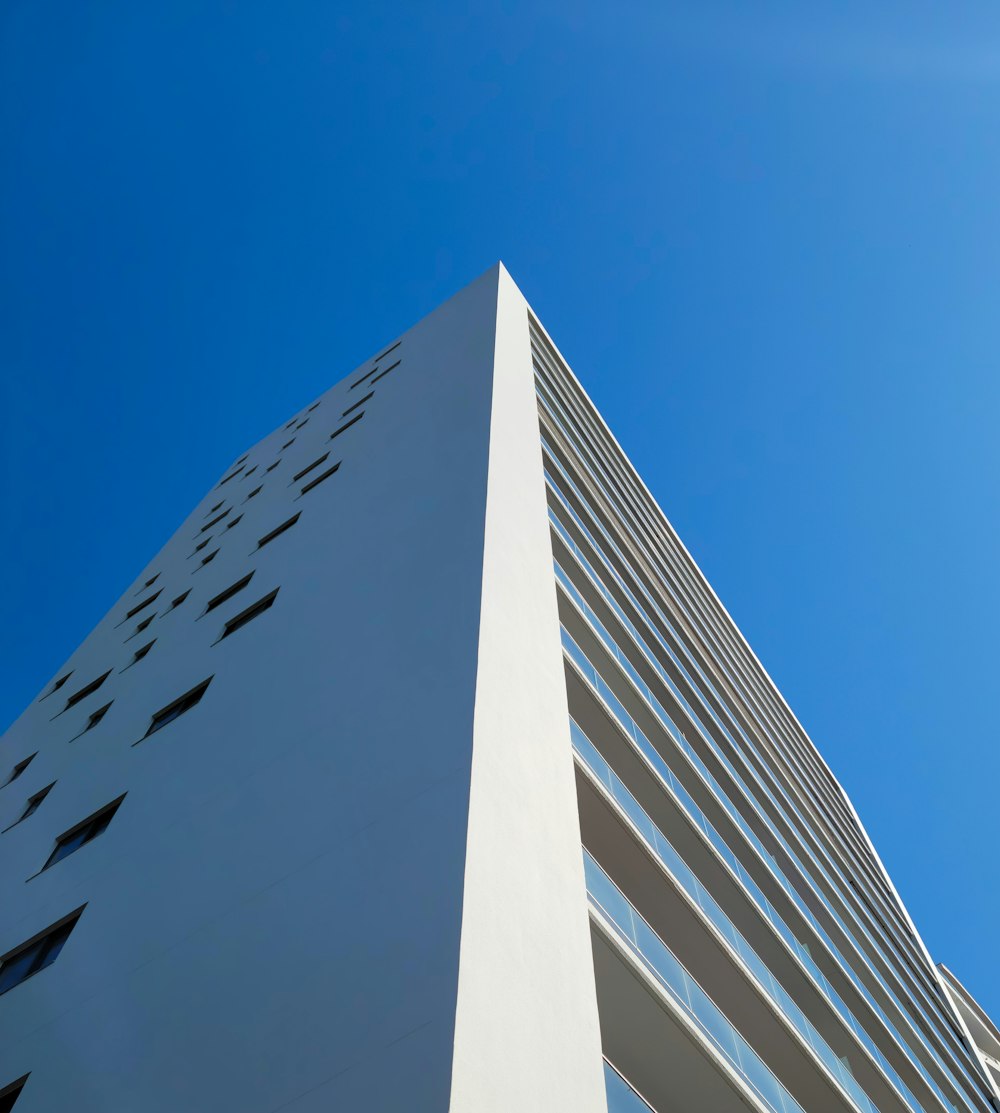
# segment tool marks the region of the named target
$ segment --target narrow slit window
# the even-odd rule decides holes
[[[257,495],[262,489],[262,485],[256,488],[249,493],[246,497],[246,501],[248,501]]]
[[[364,411],[361,411],[334,431],[330,436],[330,439],[335,438],[344,432],[353,425],[362,419],[364,415]]]
[[[148,588],[154,584],[159,577],[160,573],[158,572],[145,582],[140,590]],[[137,595],[140,592],[136,592]]]
[[[315,410],[321,403],[320,401],[317,401],[310,406],[309,405],[307,412],[311,412]]]
[[[266,472],[271,472],[280,464],[281,460],[279,459],[266,468]]]
[[[280,589],[276,589],[269,594],[232,618],[225,624],[223,632],[219,640],[226,638],[271,607]]]
[[[153,715],[150,725],[144,737],[151,735],[181,716],[199,703],[213,678],[210,677],[171,703],[162,708]]]
[[[247,470],[244,476],[244,479],[256,472],[258,465],[254,465],[253,467]]]
[[[0,994],[5,993],[47,967],[55,961],[83,911],[81,907],[37,936],[0,959]]]
[[[301,513],[297,513],[270,532],[259,539],[257,548],[261,548],[292,527],[299,519]]]
[[[194,550],[194,554],[204,549],[210,542],[212,539],[211,535],[199,543]]]
[[[36,755],[37,751],[15,765],[12,770],[5,785],[12,783],[20,777]]]
[[[102,834],[106,830],[125,797],[124,794],[58,837],[55,847],[43,866],[42,871],[62,860]]]
[[[317,476],[301,488],[300,496],[307,493],[339,470],[340,462],[338,462]]]
[[[225,503],[225,499],[223,499],[214,506],[204,515],[206,518],[220,510]]]
[[[200,528],[199,532],[204,533],[226,517],[227,517],[231,508],[222,512]]]
[[[244,470],[244,466],[242,464],[233,471],[230,474],[223,478],[217,486],[220,487],[234,478]]]
[[[68,680],[72,674],[72,670],[55,680],[51,687],[40,699],[44,699],[60,689]]]
[[[170,607],[171,610],[176,608],[184,602],[190,593],[190,588],[181,594],[172,601]]]
[[[242,514],[236,518],[227,523],[226,530],[231,529],[235,526],[240,522],[242,518]]]
[[[296,420],[294,417],[284,428],[289,429],[295,424]]]
[[[290,447],[295,441],[294,437],[289,441],[282,446],[281,451],[283,451]]]
[[[402,341],[398,341],[388,348],[375,358],[376,363],[401,345]]]
[[[342,417],[346,417],[346,416],[372,398],[375,391],[371,391],[366,395],[364,396],[355,403],[342,412]]]
[[[329,457],[328,451],[294,475],[292,479],[292,483],[298,481],[315,468],[322,464]]]
[[[233,584],[210,600],[206,606],[206,613],[214,609],[224,603],[246,587],[250,582],[255,572],[252,571],[240,580]]]
[[[148,654],[155,643],[156,638],[139,649],[135,651],[132,663],[134,663],[144,658]]]
[[[161,593],[162,588],[127,612],[123,620],[125,621],[137,614],[150,605],[156,600]]]
[[[371,381],[372,385],[400,365],[401,360],[397,360],[374,377]]]
[[[26,1074],[19,1079],[0,1090],[0,1113],[12,1113],[16,1102],[24,1087],[30,1075]]]
[[[20,822],[32,815],[39,807],[53,787],[56,782],[53,782],[37,792],[27,799],[25,809],[20,816],[17,822]]]
[[[300,430],[307,423],[309,419],[305,417],[300,423],[296,425],[296,431]]]
[[[64,709],[68,709],[76,704],[101,687],[101,686],[109,675],[111,670],[108,671],[76,692],[68,698]]]
[[[379,369],[375,366],[349,386],[349,390],[353,390],[358,386],[365,382]]]
[[[216,549],[210,553],[201,560],[201,566],[206,565],[212,561],[218,553],[220,549]]]
[[[146,629],[151,623],[155,617],[155,611],[153,614],[147,617],[137,624],[136,628],[133,635],[140,633]]]
[[[113,701],[110,701],[90,715],[86,726],[84,732],[91,730],[103,719],[112,705]]]

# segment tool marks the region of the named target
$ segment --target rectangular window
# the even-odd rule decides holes
[[[273,530],[259,539],[257,548],[261,548],[292,527],[299,519],[301,513],[297,513],[281,524]]]
[[[206,606],[206,613],[214,609],[228,600],[248,585],[254,574],[253,570],[241,579],[211,599]]]
[[[401,360],[398,360],[383,370],[371,380],[372,385],[396,368],[400,364]]]
[[[271,607],[280,589],[276,589],[268,595],[258,601],[231,619],[225,624],[223,632],[219,640],[226,638]]]
[[[330,439],[332,439],[344,432],[364,416],[364,411],[361,411],[337,429],[330,435]]]
[[[5,993],[47,967],[55,961],[83,911],[83,906],[0,959],[0,994]]]
[[[113,701],[111,701],[97,710],[90,715],[84,731],[88,731],[97,725],[104,717],[112,705]]]
[[[229,481],[245,469],[242,464],[220,481],[217,487],[220,487]]]
[[[301,488],[300,496],[305,494],[338,471],[341,462],[339,461],[328,469],[323,472]]]
[[[153,603],[161,593],[161,589],[127,612],[122,621],[126,621]]]
[[[328,457],[330,453],[327,452],[294,475],[292,478],[292,482],[296,482],[315,468],[322,464]]]
[[[15,765],[12,770],[5,785],[9,784],[18,779],[31,762],[37,753],[37,751]]]
[[[111,670],[108,671],[76,692],[68,698],[64,710],[68,709],[78,703],[92,693],[99,689],[109,675]]]
[[[149,727],[144,737],[149,736],[187,712],[199,703],[212,680],[212,676],[198,685],[154,714]]]
[[[70,855],[87,843],[104,833],[125,797],[124,793],[119,798],[106,805],[86,819],[58,837],[55,847],[43,866],[43,871]]]
[[[29,1075],[27,1074],[0,1090],[0,1113],[12,1113],[15,1104],[27,1081]]]
[[[200,528],[199,533],[204,533],[220,521],[227,517],[231,509],[227,509]]]
[[[354,410],[361,406],[373,396],[374,392],[373,390],[342,412],[342,417],[345,417]]]

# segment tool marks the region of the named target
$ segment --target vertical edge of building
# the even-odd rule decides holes
[[[482,599],[451,1113],[508,1113],[512,1110],[546,1110],[552,1113],[599,1113],[606,1109],[601,1063],[601,1046],[554,583],[547,517],[526,302],[502,266],[497,269],[497,319]]]

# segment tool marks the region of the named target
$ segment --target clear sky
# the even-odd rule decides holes
[[[5,2],[0,10],[0,358],[4,520],[1,719],[9,722],[51,677],[231,459],[500,257],[509,268],[856,805],[935,958],[944,961],[1000,1017],[997,670],[1000,422],[1000,7],[985,3],[591,4],[457,4]]]

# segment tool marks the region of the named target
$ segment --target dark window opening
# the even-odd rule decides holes
[[[186,599],[190,593],[190,588],[181,594],[172,601],[170,607],[171,610],[181,605]]]
[[[398,367],[401,361],[398,360],[383,370],[371,380],[373,386],[379,379],[380,379],[389,373],[397,367]]]
[[[203,533],[222,520],[230,513],[230,509],[227,509],[200,528],[199,533]]]
[[[308,418],[304,418],[300,423],[296,425],[296,431],[302,428],[308,422]]]
[[[29,1075],[26,1074],[19,1079],[5,1087],[0,1093],[0,1113],[11,1113],[18,1098],[24,1087]]]
[[[52,964],[58,956],[83,911],[83,906],[69,916],[45,930],[42,934],[5,956],[0,962],[0,995],[6,992]]]
[[[42,871],[67,857],[86,844],[104,833],[125,797],[124,793],[119,798],[106,805],[86,819],[58,837],[55,847],[43,866]]]
[[[211,599],[206,606],[206,613],[214,609],[228,600],[248,585],[254,574],[253,570],[250,573]]]
[[[242,519],[242,514],[237,517],[238,518],[233,519],[227,524],[226,529],[230,529],[237,525]]]
[[[279,459],[266,468],[266,472],[271,472],[280,464],[281,460]]]
[[[109,675],[111,670],[108,671],[69,697],[64,708],[67,709],[73,706],[101,687],[101,686]]]
[[[89,717],[87,725],[84,729],[88,731],[97,725],[105,716],[112,705],[113,701],[111,701],[92,713]]]
[[[220,549],[216,549],[206,556],[201,560],[201,566],[206,565],[212,561],[218,553]]]
[[[261,548],[292,527],[300,517],[300,512],[296,514],[259,539],[257,548]]]
[[[133,663],[137,662],[147,655],[155,643],[156,639],[155,639],[136,651],[133,658]]]
[[[37,751],[15,765],[12,770],[5,785],[9,784],[18,779],[31,762],[37,753]]]
[[[294,437],[289,441],[282,446],[281,451],[285,450],[289,447],[296,441]]]
[[[402,341],[400,340],[385,350],[378,356],[374,360],[376,363],[390,353],[400,346]]]
[[[153,585],[159,577],[160,573],[159,572],[155,574],[143,584],[142,588],[138,589],[141,591]],[[137,590],[136,594],[140,593]]]
[[[149,626],[155,617],[155,613],[142,620],[136,627],[135,634],[142,632]]]
[[[344,432],[364,416],[364,411],[361,411],[337,429],[330,435],[330,439],[332,439]]]
[[[349,388],[351,390],[365,382],[377,371],[377,366],[371,369],[362,376],[357,379]]]
[[[335,465],[323,472],[301,488],[300,495],[304,495],[325,480],[338,471],[340,466],[339,460]]]
[[[271,607],[280,589],[274,589],[271,593],[244,610],[226,623],[220,640],[224,639]]]
[[[248,477],[254,473],[257,469],[258,465],[254,465],[253,467],[247,470],[244,476],[244,479]]]
[[[210,509],[205,515],[205,518],[212,514],[218,511],[225,504],[225,499],[223,499]]]
[[[66,683],[72,674],[72,670],[53,682],[52,686],[40,699],[44,699],[58,690]]]
[[[217,487],[220,487],[234,478],[244,470],[243,464],[221,480]]]
[[[39,807],[54,786],[55,782],[53,782],[37,792],[27,800],[25,809],[19,818],[18,822],[22,821],[34,813]]]
[[[155,713],[144,737],[148,737],[188,711],[199,703],[213,678],[210,677]]]
[[[373,390],[342,412],[342,417],[345,417],[354,410],[361,406],[373,396],[374,392]]]
[[[249,493],[246,497],[246,501],[248,501],[257,495],[262,489],[262,485],[256,488]]]
[[[296,419],[294,417],[285,427],[286,429],[290,429],[295,423]]]
[[[322,402],[318,401],[309,406],[307,412],[311,412],[315,410]]]
[[[153,603],[161,593],[161,589],[127,612],[123,621],[127,620]]]
[[[198,544],[194,550],[194,554],[202,550],[209,544],[212,539],[211,535]]]
[[[330,454],[327,452],[294,475],[291,482],[295,482],[302,478],[312,470],[324,462]]]

